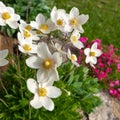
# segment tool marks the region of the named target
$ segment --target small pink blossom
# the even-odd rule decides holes
[[[116,86],[119,86],[120,84],[119,80],[116,80],[115,83]]]
[[[109,86],[112,87],[114,87],[115,86],[114,82],[110,82]]]

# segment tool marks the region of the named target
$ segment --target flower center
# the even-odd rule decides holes
[[[29,46],[31,45],[25,44],[24,44],[23,48],[25,51],[29,51],[33,49]]]
[[[29,38],[31,35],[29,32],[24,30],[24,36],[25,38]]]
[[[36,30],[36,34],[41,34],[41,31],[40,30]]]
[[[57,21],[57,25],[62,26],[63,24],[63,20],[59,19]]]
[[[52,68],[53,64],[53,61],[50,59],[45,59],[44,61],[43,59],[42,66],[43,68],[47,70],[51,68]]]
[[[2,14],[2,18],[5,20],[7,20],[12,17],[10,15],[8,12],[3,12]]]
[[[44,88],[39,88],[38,91],[39,96],[45,97],[47,94],[47,90]]]
[[[75,42],[73,43],[77,42],[77,37],[76,36],[72,36],[72,42]]]
[[[94,57],[95,56],[95,52],[90,52],[90,56]]]
[[[70,57],[70,58],[72,61],[76,61],[77,59],[75,55],[73,53]]]
[[[74,18],[70,20],[70,24],[73,26],[75,26],[79,23],[78,22],[76,18]]]
[[[45,24],[41,24],[40,27],[41,30],[46,31],[48,30],[48,25]]]
[[[24,28],[27,29],[29,31],[32,29],[30,25],[28,25]]]

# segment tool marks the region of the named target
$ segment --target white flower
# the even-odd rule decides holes
[[[79,11],[78,8],[74,7],[73,7],[70,12],[69,15],[69,25],[75,30],[77,30],[81,33],[85,32],[84,31],[82,27],[82,25],[86,23],[89,17],[88,15],[84,15],[84,14],[79,15]]]
[[[37,41],[40,40],[40,39],[36,33],[35,31],[30,31],[26,29],[23,29],[22,31],[21,29],[19,35],[20,33],[22,37],[26,39]]]
[[[55,25],[54,24],[51,20],[52,19],[49,19],[46,21],[44,16],[42,14],[38,14],[36,18],[36,21],[31,21],[30,25],[31,23],[31,27],[32,26],[38,30],[40,30],[42,33],[47,34],[54,30]]]
[[[0,66],[4,66],[4,65],[8,64],[8,60],[5,59],[8,54],[8,50],[6,49],[4,50],[0,50]]]
[[[91,63],[89,64],[93,67],[95,66],[93,65],[97,63],[97,57],[99,57],[102,53],[103,52],[99,49],[97,49],[97,43],[96,42],[90,47],[92,48],[86,48],[84,51],[84,53],[86,56],[85,62],[87,63]]]
[[[84,47],[83,43],[79,40],[80,38],[80,33],[77,31],[73,31],[73,32],[70,38],[71,41],[76,48],[80,49]]]
[[[51,54],[46,43],[42,42],[38,44],[37,51],[37,56],[33,56],[29,58],[26,60],[26,64],[30,67],[36,69],[38,69],[37,74],[37,78],[39,78],[38,82],[39,81],[40,82],[44,82],[44,79],[43,78],[47,77],[48,79],[51,75],[53,80],[57,80],[59,79],[58,70],[57,72],[57,67],[59,67],[60,66],[62,62],[62,58],[60,54],[57,52],[56,52],[53,54]]]
[[[23,20],[20,20],[19,28],[20,30],[21,31],[25,29],[29,31],[33,30],[32,29],[31,25],[27,23]]]
[[[0,24],[1,26],[5,26],[7,23],[11,28],[16,29],[17,28],[19,24],[18,23],[19,19],[20,21],[20,16],[17,14],[15,14],[14,9],[11,7],[6,7],[1,1],[0,4]]]
[[[37,45],[32,44],[32,40],[26,39],[23,38],[19,32],[18,33],[18,40],[19,44],[18,47],[21,52],[24,53],[30,54],[31,53],[37,53]]]
[[[34,96],[33,100],[30,101],[30,105],[36,109],[43,107],[48,110],[51,111],[54,109],[54,103],[51,98],[56,98],[60,96],[61,94],[61,90],[58,88],[54,86],[51,85],[53,85],[53,81],[51,82],[50,80],[44,83],[37,83],[33,78],[32,80],[31,78],[27,80],[27,86],[30,92],[31,92],[35,95]]]
[[[60,9],[56,9],[58,8],[54,7],[51,12],[51,19],[55,24],[57,29],[61,30],[63,32],[71,32],[72,30],[73,29],[69,26],[68,21],[68,14],[64,11],[66,10]]]
[[[75,54],[71,54],[71,52],[69,48],[67,54],[67,55],[69,59],[70,59],[72,63],[78,67],[80,65],[76,62],[77,60],[77,58]]]

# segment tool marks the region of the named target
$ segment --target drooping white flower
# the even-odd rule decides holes
[[[8,64],[8,60],[5,59],[8,54],[8,49],[4,49],[6,50],[0,50],[0,67],[5,65]]]
[[[71,54],[71,52],[69,48],[67,54],[67,55],[69,59],[70,59],[72,63],[78,67],[79,65],[77,62],[77,56],[75,54]]]
[[[43,14],[38,14],[36,17],[36,21],[31,21],[30,25],[31,23],[31,27],[32,26],[38,30],[40,30],[42,33],[47,34],[54,30],[55,26],[53,22],[52,23],[51,19],[45,20],[45,16],[44,18]]]
[[[84,31],[82,27],[82,25],[86,23],[89,17],[88,15],[84,15],[84,14],[79,15],[79,11],[78,8],[74,7],[73,7],[70,12],[69,15],[69,25],[75,30],[77,30],[81,33],[85,32]]]
[[[18,21],[20,20],[20,16],[17,14],[15,14],[14,9],[11,7],[6,7],[1,1],[0,3],[0,24],[1,26],[5,26],[7,23],[11,28],[16,29],[17,28],[19,24]]]
[[[97,57],[99,57],[102,53],[102,51],[101,50],[97,48],[97,43],[96,42],[90,47],[92,48],[86,48],[84,51],[84,53],[86,56],[85,62],[87,63],[91,63],[89,64],[93,67],[95,66],[93,65],[97,63]]]
[[[51,19],[55,24],[57,29],[61,30],[63,32],[71,32],[72,30],[71,26],[69,26],[68,21],[68,15],[65,10],[61,9],[56,9],[58,8],[54,7],[51,12]]]
[[[62,58],[60,54],[61,53],[56,52],[52,54],[50,52],[46,43],[42,42],[38,44],[37,51],[37,56],[32,56],[26,60],[26,64],[30,67],[36,69],[38,69],[37,74],[37,78],[39,78],[39,80],[37,81],[42,82],[45,80],[43,78],[47,77],[48,79],[51,75],[53,80],[57,80],[59,79],[58,70],[57,72],[57,67],[59,67],[60,66],[62,62]]]
[[[37,53],[37,45],[34,45],[32,42],[32,40],[26,39],[24,39],[21,35],[19,31],[18,34],[18,39],[19,45],[18,46],[19,50],[23,53],[29,54],[33,53]]]
[[[43,83],[39,83],[35,81],[36,80],[30,78],[30,79],[27,80],[27,87],[31,93],[32,92],[34,95],[34,96],[33,100],[30,101],[30,105],[36,109],[38,109],[42,107],[43,107],[48,110],[50,111],[54,110],[54,103],[51,98],[56,98],[60,96],[61,94],[61,90],[58,88],[54,86],[51,85],[53,85],[53,81],[48,80],[47,82]]]
[[[84,47],[83,43],[79,40],[80,38],[80,33],[77,31],[73,31],[73,32],[70,38],[71,41],[76,48],[80,49]]]

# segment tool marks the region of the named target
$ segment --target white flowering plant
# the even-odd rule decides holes
[[[98,83],[97,79],[89,75],[89,71],[87,67],[83,65],[78,63],[78,59],[77,56],[80,50],[83,49],[86,56],[85,63],[90,65],[94,68],[97,62],[97,58],[102,54],[101,50],[97,48],[97,43],[95,43],[89,48],[85,48],[84,43],[79,40],[82,33],[84,32],[83,25],[88,21],[89,17],[88,15],[80,14],[78,8],[73,7],[68,14],[64,9],[58,9],[55,7],[51,10],[50,14],[50,18],[48,18],[41,13],[38,13],[33,21],[27,22],[20,17],[20,15],[16,14],[14,8],[6,6],[3,2],[0,2],[0,26],[4,27],[8,27],[11,29],[17,29],[17,53],[8,55],[8,60],[12,59],[12,64],[8,63],[8,62],[5,58],[8,54],[8,50],[0,50],[0,67],[8,64],[6,72],[1,69],[1,74],[0,79],[3,90],[1,91],[0,98],[0,119],[7,120],[15,119],[30,120],[49,120],[59,120],[63,119],[70,120],[76,120],[82,118],[81,111],[88,114],[93,111],[96,106],[100,105],[101,101],[95,94],[99,91],[101,87]]]

